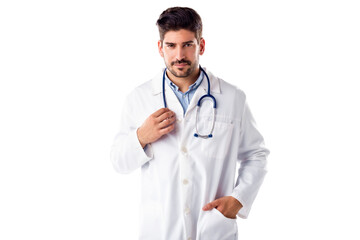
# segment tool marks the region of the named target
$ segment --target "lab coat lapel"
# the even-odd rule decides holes
[[[182,118],[182,117],[184,113],[183,108],[180,102],[177,97],[173,91],[170,87],[169,84],[165,83],[165,95],[168,107],[171,110],[176,113],[177,118]]]
[[[185,115],[186,115],[192,111],[196,106],[199,100],[202,96],[207,94],[208,84],[208,82],[206,77],[205,74],[201,83],[195,92],[195,93],[191,100],[186,113]],[[214,76],[211,72],[207,71],[206,68],[203,68],[208,75],[209,76],[210,84],[210,92],[212,95],[215,94],[221,94],[219,82],[218,78]]]
[[[196,90],[190,102],[185,115],[186,117],[188,113],[189,113],[195,108],[197,104],[199,99],[204,95],[207,94],[207,80],[204,74],[204,77],[201,83],[197,89]]]
[[[167,106],[170,110],[174,111],[177,117],[178,118],[182,118],[183,114],[183,109],[180,102],[175,94],[168,84],[165,81],[165,96],[167,104]],[[160,73],[155,76],[152,80],[152,91],[153,95],[161,95],[162,103],[163,101],[162,91],[163,81],[163,74],[165,69],[163,68]],[[164,107],[164,105],[161,106]]]

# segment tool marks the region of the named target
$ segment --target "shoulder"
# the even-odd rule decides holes
[[[240,120],[246,101],[246,96],[243,90],[231,82],[225,80],[220,77],[213,74],[209,72],[209,77],[213,79],[214,87],[214,91],[212,93],[215,97],[219,107],[217,110],[220,115],[228,116],[232,116],[232,120]],[[216,85],[219,87],[215,87]]]
[[[163,71],[159,71],[154,77],[138,85],[125,96],[126,101],[125,99],[126,104],[130,105],[137,108],[138,110],[141,109],[145,111],[146,109],[152,110],[157,107],[162,106],[161,103],[159,96],[161,94],[162,88],[161,80]]]
[[[134,99],[139,97],[140,96],[145,96],[149,95],[149,91],[151,88],[151,80],[149,80],[137,86],[127,94],[126,98],[129,102],[130,101]]]
[[[217,79],[220,89],[221,95],[228,97],[232,96],[233,97],[238,101],[240,100],[245,101],[246,97],[246,95],[244,91],[236,85],[225,80],[220,77],[210,73],[211,75]]]
[[[220,78],[219,79],[220,84],[221,88],[221,92],[222,90],[226,95],[226,93],[233,92],[238,95],[245,97],[245,92],[237,86],[224,80]]]
[[[137,86],[129,93],[128,98],[132,98],[141,96],[142,97],[147,97],[153,95],[157,95],[155,94],[161,93],[161,87],[162,89],[161,80],[163,71],[164,70],[160,71],[153,77],[144,82]]]

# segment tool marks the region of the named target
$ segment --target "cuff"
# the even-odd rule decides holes
[[[248,216],[250,211],[250,208],[247,203],[243,201],[242,197],[240,196],[235,192],[233,192],[230,196],[234,197],[235,198],[241,203],[243,207],[241,208],[237,214],[238,217],[245,219],[247,219]]]
[[[135,151],[137,156],[139,156],[140,162],[140,166],[141,166],[145,163],[153,158],[153,150],[151,144],[147,144],[143,149],[139,141],[137,134],[137,129],[136,129],[131,133],[130,142],[131,140],[130,146],[133,146],[134,148],[133,150]]]

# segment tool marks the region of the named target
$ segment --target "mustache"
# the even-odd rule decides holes
[[[171,62],[171,66],[173,66],[174,64],[178,64],[187,63],[185,64],[191,65],[191,61],[183,60],[179,60],[181,61],[177,61]]]

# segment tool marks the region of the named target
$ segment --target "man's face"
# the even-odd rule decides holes
[[[164,36],[163,42],[159,41],[158,43],[159,53],[164,59],[165,64],[170,73],[176,77],[185,78],[189,76],[194,73],[197,69],[199,65],[199,55],[203,54],[205,47],[205,41],[201,37],[200,43],[198,43],[194,33],[184,29],[176,31],[168,31]]]

